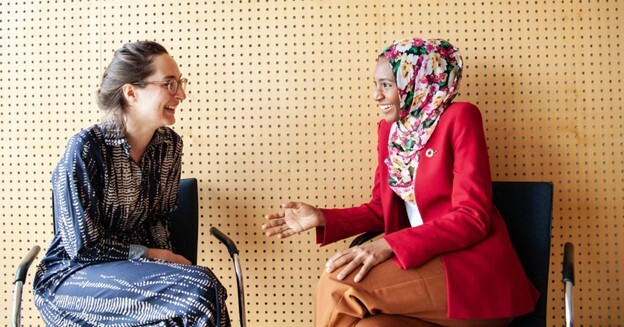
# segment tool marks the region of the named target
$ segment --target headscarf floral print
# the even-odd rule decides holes
[[[412,38],[394,42],[380,53],[379,57],[384,56],[388,58],[393,70],[400,99],[400,120],[393,124],[389,137],[389,156],[385,161],[389,171],[389,185],[401,198],[415,205],[414,187],[416,170],[420,157],[420,153],[433,133],[441,115],[457,94],[462,68],[462,60],[457,48],[446,41],[441,39]]]

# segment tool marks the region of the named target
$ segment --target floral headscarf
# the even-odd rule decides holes
[[[450,105],[457,94],[462,68],[462,60],[457,48],[444,40],[434,39],[413,38],[394,42],[380,53],[379,57],[384,56],[388,58],[394,72],[400,100],[400,120],[393,124],[389,137],[389,156],[385,162],[389,170],[389,186],[404,200],[415,204],[414,186],[416,169],[420,158],[420,153],[433,133],[440,117],[444,110]]]

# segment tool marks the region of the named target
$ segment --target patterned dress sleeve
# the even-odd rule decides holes
[[[119,241],[112,237],[106,235],[101,224],[102,215],[101,210],[101,205],[97,192],[98,179],[102,179],[103,167],[106,163],[98,152],[100,150],[97,145],[89,141],[89,133],[82,133],[75,136],[69,141],[62,159],[53,173],[52,178],[54,201],[54,217],[57,231],[61,236],[63,245],[71,260],[93,262],[119,260],[127,259],[129,254],[129,245]]]
[[[183,143],[181,138],[172,130],[167,128],[166,130],[171,141],[163,143],[164,148],[162,152],[165,155],[159,158],[154,158],[159,164],[152,166],[161,173],[160,184],[160,199],[157,200],[160,204],[158,217],[155,217],[155,223],[150,225],[148,233],[150,238],[148,244],[153,247],[172,250],[170,238],[170,223],[168,219],[167,214],[177,209],[179,202],[179,188],[181,172],[181,163]]]
[[[156,192],[158,198],[154,200],[155,204],[159,204],[153,222],[149,227],[147,244],[151,247],[162,249],[174,250],[171,245],[170,233],[169,229],[170,225],[168,214],[177,209],[178,205],[178,198],[180,186],[180,177],[182,166],[182,149],[183,147],[182,138],[172,130],[168,128],[163,128],[162,132],[167,141],[160,143],[161,150],[153,152],[154,156],[151,160],[155,163],[152,167],[152,171],[148,173],[156,178],[154,185],[158,192]]]

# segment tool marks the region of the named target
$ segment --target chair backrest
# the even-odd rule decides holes
[[[194,264],[197,264],[198,236],[198,194],[197,179],[193,178],[187,178],[180,181],[179,202],[178,208],[173,212],[169,214],[170,222],[171,241],[175,252],[183,256]]]
[[[180,180],[179,197],[179,205],[177,209],[168,216],[171,222],[170,229],[172,243],[174,252],[183,256],[194,264],[197,264],[198,234],[198,198],[197,181],[194,177]],[[55,220],[54,225],[54,233],[56,233],[57,228]],[[54,198],[52,198],[52,207],[54,211]]]
[[[493,182],[493,203],[498,208],[506,222],[509,235],[527,276],[542,294],[533,313],[514,320],[513,326],[532,326],[537,327],[546,325],[546,302],[549,279],[549,266],[551,238],[553,191],[553,184],[548,182]]]

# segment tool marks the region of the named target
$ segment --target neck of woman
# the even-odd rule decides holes
[[[156,130],[155,128],[150,128],[139,126],[133,126],[127,121],[126,130],[126,138],[130,147],[130,156],[136,163],[140,163],[140,161],[143,155]]]

